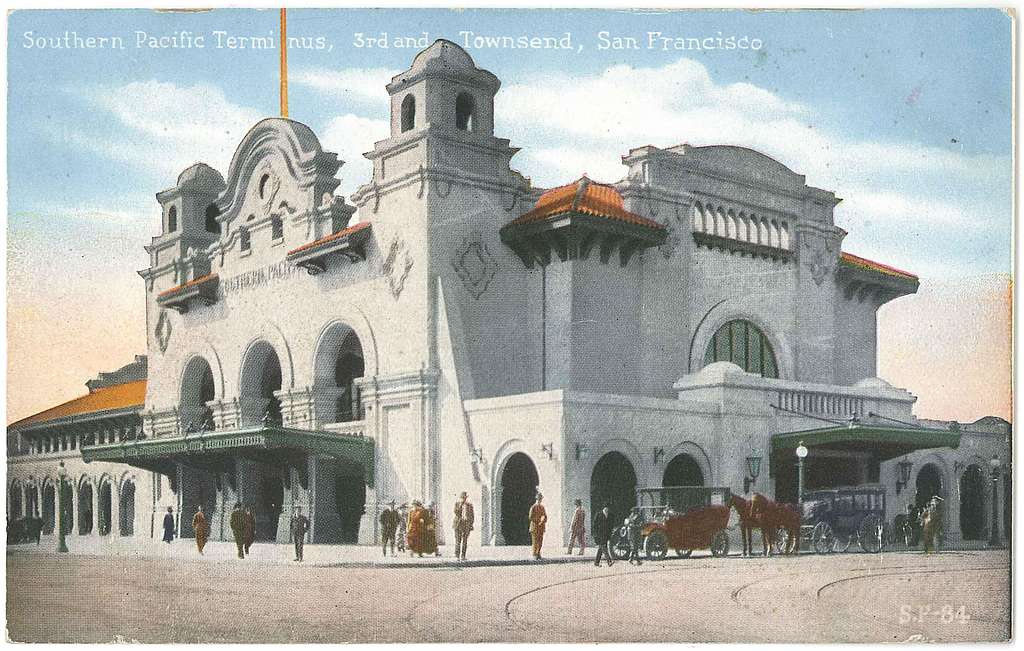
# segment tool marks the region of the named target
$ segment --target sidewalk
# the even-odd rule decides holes
[[[529,546],[493,546],[468,548],[466,561],[455,560],[453,547],[440,546],[441,556],[412,557],[407,553],[384,557],[379,546],[305,544],[303,565],[362,568],[451,567],[471,567],[531,565],[593,561],[594,548],[588,548],[586,556],[568,556],[563,548],[546,548],[548,556],[539,561],[532,559]],[[66,536],[66,542],[70,555],[93,556],[127,556],[188,559],[209,562],[247,562],[238,558],[234,542],[208,541],[201,556],[197,553],[194,539],[177,539],[169,544],[148,539]],[[293,544],[254,543],[247,559],[260,564],[295,564]],[[8,554],[56,554],[57,539],[52,535],[42,537],[40,545],[30,544],[8,545]]]

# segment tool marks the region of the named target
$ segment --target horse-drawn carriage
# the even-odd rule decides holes
[[[846,552],[855,540],[866,553],[877,553],[881,551],[887,538],[885,530],[885,488],[878,486],[858,486],[812,491],[804,494],[801,527],[801,536],[817,553]]]
[[[729,488],[688,486],[637,489],[637,506],[642,518],[641,536],[642,548],[647,558],[653,560],[663,559],[671,547],[679,557],[687,557],[696,549],[709,549],[714,556],[726,556],[729,550],[729,538],[726,528],[729,522],[731,493]],[[622,561],[630,555],[629,527],[625,524],[615,530],[610,541],[610,553]]]

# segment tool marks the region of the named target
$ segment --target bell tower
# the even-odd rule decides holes
[[[440,38],[415,58],[409,70],[395,77],[387,87],[391,100],[391,137],[395,138],[406,132],[423,130],[458,131],[473,136],[494,137],[494,97],[500,87],[499,79],[488,71],[477,68],[472,59],[460,46]]]

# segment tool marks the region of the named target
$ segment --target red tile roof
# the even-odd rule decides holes
[[[208,274],[192,280],[180,285],[175,286],[159,293],[157,297],[161,297],[179,292],[187,288],[194,286],[199,285],[217,278],[217,274]]]
[[[841,252],[841,262],[853,266],[865,269],[896,277],[917,280],[918,276],[909,272],[845,252]]]
[[[288,256],[309,249],[315,248],[330,242],[347,236],[370,227],[371,222],[361,222],[321,238],[312,242],[310,242],[288,252]]]
[[[652,220],[640,216],[625,209],[623,198],[613,186],[594,182],[585,176],[573,183],[549,190],[540,197],[532,210],[509,223],[515,225],[528,224],[566,213],[573,212],[581,213],[660,230],[664,230],[664,226]]]
[[[9,427],[24,427],[30,425],[63,418],[134,407],[141,407],[145,400],[147,380],[138,380],[98,388],[89,393],[10,424]]]

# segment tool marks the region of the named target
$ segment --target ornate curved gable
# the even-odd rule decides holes
[[[251,215],[258,220],[275,215],[284,217],[297,214],[309,214],[322,203],[324,195],[331,196],[340,182],[334,177],[343,163],[335,154],[324,151],[319,141],[310,128],[300,122],[279,118],[267,118],[256,124],[242,140],[234,154],[228,170],[225,190],[218,202],[223,232],[228,233],[241,216],[243,222]]]

